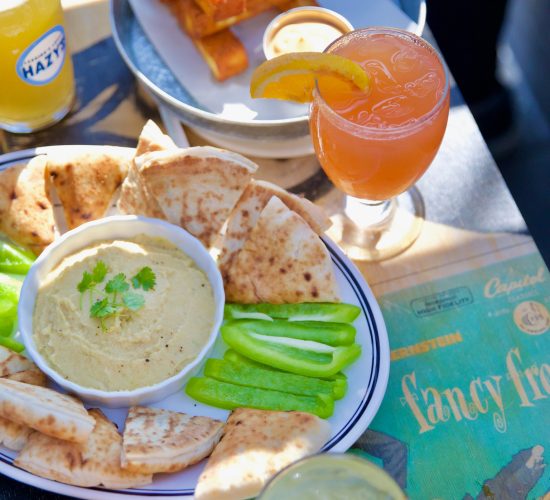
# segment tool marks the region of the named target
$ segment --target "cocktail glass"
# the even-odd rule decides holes
[[[449,110],[449,77],[443,61],[433,47],[423,39],[407,31],[390,28],[376,27],[353,31],[333,42],[325,51],[357,61],[371,75],[371,85],[367,92],[349,87],[343,88],[322,80],[316,87],[310,113],[310,129],[316,153],[323,169],[335,186],[346,194],[344,206],[333,218],[334,225],[330,234],[351,258],[370,261],[387,259],[401,253],[411,245],[419,235],[424,215],[424,205],[419,192],[413,185],[427,169],[438,151],[446,128]]]

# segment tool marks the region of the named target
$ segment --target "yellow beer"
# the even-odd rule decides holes
[[[66,48],[66,41],[60,0],[0,0],[0,127],[13,132],[30,132],[47,126],[63,118],[69,110],[74,98],[74,80],[72,62]]]

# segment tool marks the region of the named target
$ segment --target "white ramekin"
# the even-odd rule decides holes
[[[217,337],[222,320],[225,297],[221,275],[214,261],[204,246],[194,237],[182,228],[163,221],[139,216],[126,215],[108,217],[84,224],[66,233],[45,249],[32,266],[24,281],[21,291],[18,309],[19,328],[27,353],[43,372],[65,390],[78,396],[87,402],[94,403],[113,408],[152,403],[162,399],[182,388],[188,379],[198,371],[202,362],[210,353]],[[142,234],[166,239],[184,251],[206,275],[213,289],[215,308],[212,328],[207,342],[195,360],[177,374],[154,385],[126,391],[106,391],[83,387],[68,380],[51,368],[36,348],[33,337],[33,314],[38,288],[49,272],[66,257],[96,242],[104,240],[131,238]]]
[[[343,35],[354,30],[353,25],[342,15],[332,10],[326,8],[314,6],[306,6],[304,7],[297,7],[283,12],[277,16],[269,23],[264,32],[262,43],[264,54],[267,60],[271,59],[275,56],[271,49],[271,42],[277,33],[285,26],[307,22],[316,22],[325,24],[333,27],[340,31]]]

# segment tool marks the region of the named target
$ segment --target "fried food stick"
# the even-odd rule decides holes
[[[211,70],[215,78],[221,82],[245,70],[248,65],[248,57],[245,48],[241,42],[229,29],[226,29],[202,38],[192,40]]]
[[[219,21],[208,15],[196,4],[194,0],[180,0],[172,7],[172,11],[177,17],[180,25],[185,32],[192,38],[200,38],[218,32],[267,10],[272,7],[285,2],[285,0],[247,0],[247,8],[242,14]]]
[[[246,10],[247,3],[246,0],[195,0],[195,3],[201,8],[203,12],[215,21],[220,21],[240,15],[242,15]]]

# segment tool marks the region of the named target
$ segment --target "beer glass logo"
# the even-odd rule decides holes
[[[22,80],[32,85],[44,85],[50,82],[57,77],[63,66],[65,59],[66,46],[65,35],[63,27],[58,25],[49,30],[26,49],[19,58],[16,64],[17,73]]]

